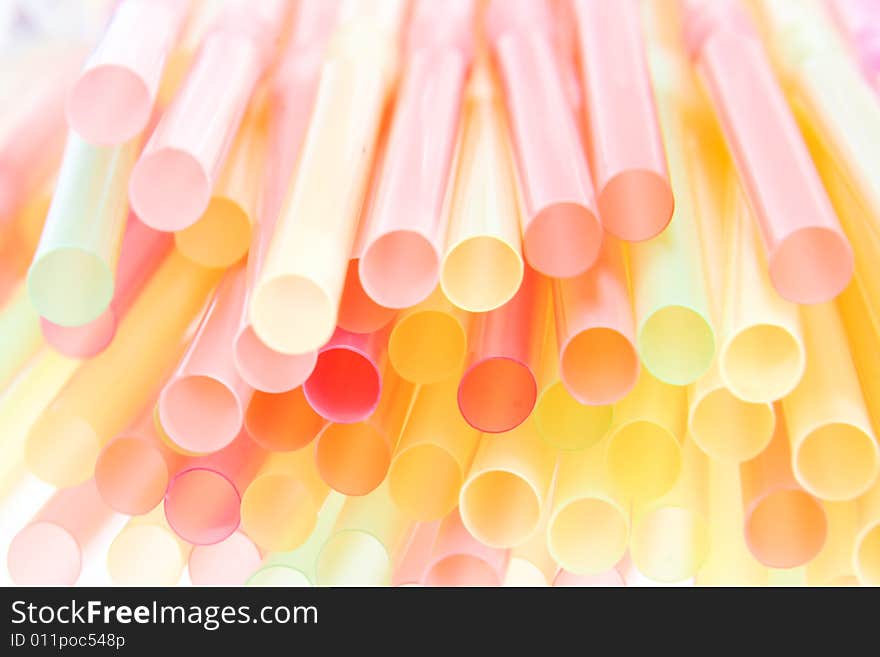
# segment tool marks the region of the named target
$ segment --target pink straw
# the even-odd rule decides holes
[[[827,0],[832,12],[839,26],[849,40],[861,61],[862,66],[874,86],[880,93],[880,0]]]
[[[188,568],[191,581],[195,586],[243,586],[252,573],[259,568],[261,561],[260,551],[250,538],[240,531],[236,531],[225,539],[212,545],[196,545],[189,556]]]
[[[123,240],[116,276],[114,296],[107,310],[95,320],[84,325],[73,327],[63,327],[41,317],[41,330],[46,341],[59,352],[72,358],[92,358],[105,349],[110,343],[115,335],[118,324],[146,282],[162,261],[173,244],[171,235],[150,229],[130,213]]]
[[[401,554],[400,558],[394,569],[392,576],[392,586],[405,586],[421,584],[440,528],[441,520],[430,522],[424,522],[417,524]]]
[[[842,230],[789,107],[770,66],[768,59],[748,16],[736,0],[707,3],[687,2],[686,30],[689,47],[694,56],[718,115],[738,171],[756,215],[767,253],[770,277],[779,294],[794,303],[809,304],[830,301],[842,291],[850,281],[854,268],[852,248]]]
[[[193,225],[208,207],[213,188],[258,81],[270,63],[276,41],[286,21],[289,3],[285,0],[233,0],[219,18],[216,26],[206,39],[186,80],[159,123],[131,174],[129,192],[132,208],[145,223],[159,230],[178,231]]]
[[[559,62],[550,39],[553,23],[545,2],[531,0],[494,0],[490,6],[487,22],[503,81],[525,207],[523,222],[524,253],[530,265],[540,272],[553,277],[573,277],[589,269],[597,258],[603,235],[596,208],[593,187]],[[524,11],[530,12],[527,26],[522,24]]]
[[[428,562],[423,581],[426,586],[450,587],[455,586],[473,586],[488,587],[501,586],[509,559],[509,551],[488,547],[473,538],[464,526],[456,508],[441,523],[434,545],[431,558]]]

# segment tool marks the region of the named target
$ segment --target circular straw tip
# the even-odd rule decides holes
[[[648,170],[633,170],[620,173],[610,179],[598,195],[597,202],[603,225],[608,232],[624,241],[635,242],[647,240],[659,235],[668,225],[672,217],[674,209],[674,199],[670,184],[666,176]]]
[[[271,349],[280,353],[290,355],[304,354],[319,349],[329,341],[336,327],[337,311],[336,305],[319,285],[304,277],[296,275],[285,275],[270,279],[254,289],[251,305],[251,320],[253,328],[260,340]]]
[[[775,288],[783,298],[798,304],[815,304],[831,301],[846,288],[852,277],[854,266],[854,256],[848,240],[839,230],[817,227],[798,229],[781,242],[769,258],[769,274]]]
[[[107,263],[97,255],[76,247],[60,247],[38,255],[31,265],[27,278],[28,289],[31,302],[38,314],[53,323],[63,327],[78,327],[97,320],[108,308],[114,293],[114,275]]]
[[[14,583],[21,586],[70,586],[76,583],[80,573],[82,561],[81,549],[77,541],[68,531],[53,523],[47,522],[37,522],[24,528],[15,536],[10,544],[7,555],[7,564],[9,575]]]
[[[120,144],[136,137],[147,126],[153,106],[153,99],[147,86],[141,77],[123,66],[103,65],[92,68],[80,76],[69,93],[66,110],[69,126],[87,142],[103,146]]]
[[[208,207],[212,189],[212,183],[208,174],[194,157],[185,151],[172,148],[161,148],[144,153],[136,163],[131,173],[129,184],[129,196],[132,208],[143,223],[157,230],[169,232],[182,230],[196,223]]]
[[[240,433],[244,420],[244,410],[238,396],[226,385],[213,377],[197,375],[175,378],[163,388],[159,398],[159,416],[162,427],[170,439],[186,451],[196,453],[214,453],[230,444]]]
[[[436,286],[439,277],[440,257],[433,243],[420,233],[412,230],[397,230],[383,235],[367,245],[359,260],[359,275],[364,290],[377,304],[389,308],[401,309],[416,305],[429,296]]]
[[[596,261],[603,241],[603,233],[602,226],[595,214],[582,205],[575,203],[557,203],[542,209],[533,218],[526,229],[523,238],[525,256],[530,265],[536,270],[548,276],[556,278],[572,278],[587,271]]]
[[[485,433],[502,433],[514,429],[527,419],[533,410],[537,397],[537,386],[534,375],[526,365],[513,359],[504,357],[491,357],[475,364],[462,376],[458,391],[458,405],[464,419],[473,427]]]

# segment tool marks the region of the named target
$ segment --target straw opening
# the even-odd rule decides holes
[[[804,373],[806,358],[803,345],[799,339],[783,327],[770,324],[760,324],[749,327],[732,336],[720,354],[719,367],[722,377],[736,396],[749,402],[770,402],[784,397],[796,387]]]
[[[557,278],[571,278],[583,273],[593,265],[597,259],[603,238],[602,227],[597,217],[587,208],[577,203],[565,202],[550,205],[537,212],[525,230],[523,238],[524,251],[529,264],[535,269],[543,274]]]
[[[439,277],[440,257],[431,241],[419,232],[411,230],[397,230],[383,235],[366,246],[359,262],[359,271],[362,285],[367,294],[380,305],[391,308],[405,308],[415,305],[428,297],[436,286]]]

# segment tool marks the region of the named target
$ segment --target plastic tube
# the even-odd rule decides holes
[[[382,394],[378,406],[373,414],[364,420],[350,424],[339,424],[329,423],[318,435],[315,450],[316,461],[322,478],[330,487],[347,495],[364,495],[373,490],[384,480],[391,462],[392,455],[408,415],[414,390],[413,386],[399,378],[391,368],[386,368],[383,379]]]
[[[425,573],[423,583],[427,586],[449,587],[456,586],[501,586],[509,558],[509,551],[486,546],[471,536],[465,527],[457,511],[453,511],[441,523]]]
[[[545,499],[548,494],[556,464],[556,451],[540,438],[533,422],[529,421],[504,434],[483,436],[459,496],[459,510],[462,521],[471,535],[487,546],[499,548],[512,548],[525,542],[538,528]]]
[[[240,531],[236,531],[221,542],[207,546],[195,546],[189,555],[188,570],[192,583],[197,586],[243,586],[254,571],[261,565],[261,555],[259,549],[249,537]]]
[[[392,586],[414,586],[421,585],[424,575],[440,526],[440,520],[430,522],[424,522],[417,524],[405,546],[400,552],[393,569],[392,578]]]
[[[109,548],[106,561],[111,580],[117,586],[175,586],[179,581],[193,546],[181,540],[169,526],[165,518],[162,506],[158,505],[154,510],[146,514],[132,518],[116,536]]]
[[[427,385],[441,382],[453,376],[461,370],[467,350],[467,334],[471,320],[469,315],[453,306],[438,286],[428,298],[399,316],[389,336],[388,343],[388,356],[391,364],[402,378],[417,384]]]
[[[542,587],[552,585],[560,568],[548,549],[547,534],[547,528],[551,507],[550,495],[547,495],[544,500],[539,524],[535,532],[525,541],[511,549],[509,563],[505,577],[504,586],[509,587]]]
[[[622,558],[626,551],[630,533],[630,518],[628,502],[617,493],[611,482],[605,461],[606,439],[593,446],[580,451],[561,452],[547,531],[547,545],[550,553],[562,568],[579,575],[594,575],[608,571]]]
[[[349,257],[353,246],[361,204],[364,199],[383,112],[391,91],[397,56],[395,44],[406,5],[400,0],[378,4],[348,3],[330,45],[300,159],[298,173],[277,225],[251,298],[250,315],[254,330],[267,346],[283,353],[300,354],[315,350],[329,340],[334,330]],[[340,193],[327,193],[329,181]]]
[[[666,384],[656,379],[644,369],[634,390],[614,407],[614,424],[607,439],[606,458],[609,475],[623,496],[637,502],[645,502],[664,495],[673,487],[681,471],[681,446],[685,438],[687,413],[686,391],[682,388]]]
[[[560,375],[565,387],[578,402],[591,405],[608,405],[624,397],[636,384],[640,367],[635,345],[633,313],[629,298],[624,262],[619,243],[607,238],[596,264],[586,273],[576,278],[554,281],[553,292],[557,338],[559,343]]]
[[[409,52],[397,96],[386,155],[383,160],[378,191],[368,218],[364,247],[359,259],[360,279],[370,297],[383,306],[397,308],[413,306],[425,299],[437,285],[448,216],[443,207],[450,183],[466,77],[473,51],[472,38],[476,1],[458,0],[440,5],[430,0],[415,3],[408,31]]]
[[[880,92],[880,20],[876,19],[876,2],[872,0],[828,0],[827,4],[835,18],[838,25],[843,32],[858,55],[867,78],[873,85],[877,92]]]
[[[153,110],[163,70],[188,13],[189,2],[172,0],[126,0],[118,5],[113,17],[96,48],[92,52],[74,83],[67,98],[67,119],[72,129],[89,142],[100,145],[114,145],[130,140],[144,129]]]
[[[0,356],[0,389],[4,388],[44,343],[40,331],[40,317],[33,308],[25,284],[20,284],[0,310],[0,340],[4,346]]]
[[[537,375],[539,371],[550,292],[548,281],[527,267],[521,286],[513,298],[501,307],[474,319],[471,325],[468,338],[468,354],[458,393],[458,406],[465,420],[473,427],[487,433],[498,433],[512,430],[526,420],[531,413],[537,398]]]
[[[748,16],[735,2],[709,3],[698,0],[689,2],[686,19],[689,44],[720,120],[740,177],[756,213],[767,254],[770,278],[783,297],[797,303],[819,303],[832,299],[844,289],[852,274],[853,262],[852,250],[839,225],[767,59]]]
[[[245,417],[245,426],[252,439],[267,450],[275,452],[285,452],[300,449],[311,443],[326,425],[326,420],[317,414],[308,403],[301,387],[288,392],[276,394],[259,392],[255,392],[248,407]]]
[[[82,365],[29,433],[26,446],[26,460],[30,469],[42,479],[56,485],[73,485],[91,477],[97,456],[102,447],[135,419],[181,352],[186,331],[204,305],[205,300],[218,278],[219,272],[202,269],[172,251],[147,284],[121,323],[115,339],[104,352]]]
[[[360,256],[350,259],[347,271],[337,318],[337,327],[355,333],[371,333],[385,327],[393,320],[397,313],[395,309],[385,307],[378,304],[370,297],[364,289],[360,278],[359,269]]]
[[[234,364],[231,348],[243,304],[246,281],[244,267],[237,267],[226,274],[206,312],[196,333],[175,372],[164,386],[159,397],[159,417],[164,430],[172,441],[188,452],[209,453],[221,449],[232,442],[242,429],[246,409],[253,391],[239,376]]]
[[[806,585],[811,586],[855,586],[859,584],[856,576],[853,557],[856,533],[858,529],[859,509],[856,502],[826,502],[822,504],[827,523],[827,536],[821,550],[806,566]]]
[[[487,27],[503,82],[524,202],[523,227],[523,247],[526,258],[532,267],[548,276],[569,278],[583,273],[596,261],[603,238],[602,225],[599,220],[592,182],[558,61],[548,33],[552,28],[552,19],[545,3],[521,2],[516,6],[508,0],[496,1],[488,6]]]
[[[241,503],[241,528],[263,550],[268,552],[292,550],[302,544],[314,529],[318,512],[329,490],[318,474],[313,451],[309,449],[270,455],[243,493]]]
[[[42,586],[70,586],[76,583],[82,568],[84,550],[113,515],[112,511],[102,502],[92,479],[82,484],[56,492],[40,510],[29,524],[16,534],[9,546],[7,557],[7,568],[12,581],[19,586],[31,585]]]
[[[459,493],[480,440],[480,434],[463,419],[457,408],[457,380],[453,378],[445,382],[419,387],[388,471],[388,483],[391,496],[398,508],[411,518],[422,521],[438,520],[451,512],[458,503]]]
[[[113,296],[109,306],[98,318],[84,325],[72,327],[59,326],[42,317],[40,324],[43,336],[47,342],[57,350],[73,358],[92,358],[105,349],[114,338],[120,320],[128,310],[145,284],[165,257],[172,244],[170,236],[148,228],[130,212],[122,242]]]
[[[137,144],[133,141],[120,147],[104,148],[89,145],[71,132],[68,138],[56,188],[37,251],[28,272],[28,288],[32,304],[40,315],[61,326],[78,326],[95,320],[106,310],[113,297],[116,268],[128,211],[125,185],[134,160]]]
[[[804,489],[823,500],[840,501],[854,498],[866,492],[876,479],[880,470],[880,452],[865,406],[856,371],[848,348],[842,323],[834,306],[830,304],[802,307],[807,358],[807,367],[801,383],[782,403],[791,444],[794,476]]]
[[[455,182],[450,203],[450,216],[440,274],[441,288],[454,305],[470,312],[485,312],[500,307],[514,296],[523,278],[524,268],[520,244],[520,212],[518,194],[501,100],[488,64],[482,60],[475,63],[466,92],[460,149],[457,158]]]

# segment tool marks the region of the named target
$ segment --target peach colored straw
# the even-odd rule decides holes
[[[661,233],[672,218],[674,202],[645,52],[637,0],[608,3],[601,0],[576,0],[573,4],[578,34],[579,50],[588,120],[589,136],[600,218],[607,231],[622,239],[636,241],[649,239]],[[624,78],[628,84],[618,84]]]
[[[89,56],[81,72],[71,87],[67,100],[67,118],[71,128],[89,142],[102,145],[118,144],[133,138],[145,127],[153,110],[164,67],[185,22],[189,7],[189,0],[124,0],[118,6],[98,45]]]
[[[472,43],[476,0],[459,0],[439,4],[430,0],[418,0],[409,25],[407,62],[401,80],[392,121],[387,152],[378,175],[381,179],[371,212],[366,219],[368,228],[359,262],[360,278],[368,294],[381,305],[396,308],[410,307],[425,299],[437,285],[448,216],[443,207],[450,181],[465,82],[474,47]]]
[[[381,394],[382,382],[381,375],[387,360],[387,346],[389,330],[385,329],[369,334],[357,334],[337,329],[330,341],[320,350],[314,371],[303,385],[303,392],[311,407],[320,415],[329,421],[339,423],[354,423],[365,419],[377,408]]]
[[[625,267],[620,244],[611,238],[607,238],[596,264],[590,271],[576,278],[554,281],[553,292],[557,339],[559,343],[560,375],[565,387],[578,402],[593,405],[608,405],[624,397],[636,384],[640,367],[635,347],[635,333],[632,307],[629,299]]]
[[[208,207],[212,191],[258,81],[273,57],[277,39],[286,21],[289,5],[286,0],[261,0],[257,3],[235,0],[224,6],[204,41],[183,85],[159,122],[132,172],[129,189],[132,207],[144,223],[159,230],[172,231],[181,230],[194,224]]]
[[[261,555],[259,549],[247,535],[239,530],[220,542],[212,545],[194,547],[189,556],[188,569],[192,583],[197,586],[243,586],[247,581],[249,576],[261,565]]]
[[[77,486],[61,490],[55,493],[36,515],[31,522],[12,539],[7,555],[7,569],[12,580],[16,585],[59,586],[69,586],[75,584],[81,572],[83,560],[83,552],[114,514],[103,502],[92,479]]]
[[[500,93],[486,58],[481,56],[474,64],[467,87],[462,121],[463,125],[455,165],[455,179],[448,205],[450,213],[440,274],[441,289],[454,305],[470,312],[485,312],[500,307],[514,296],[522,280],[524,265],[521,253],[520,198]]]
[[[109,442],[99,453],[96,461],[94,478],[100,494],[107,504],[116,511],[129,515],[139,515],[147,513],[161,502],[166,492],[170,476],[182,467],[185,457],[169,448],[160,437],[156,425],[154,413],[155,406],[151,403],[136,422]]]
[[[91,476],[98,453],[108,441],[134,421],[182,351],[185,333],[202,308],[211,288],[215,285],[220,272],[202,269],[172,251],[147,284],[121,323],[115,339],[107,349],[92,360],[85,362],[30,431],[26,448],[26,458],[29,468],[41,478],[57,485],[71,485],[84,481]]]
[[[278,453],[270,455],[243,493],[241,503],[241,528],[262,550],[269,552],[291,550],[304,543],[315,527],[318,513],[329,490],[318,474],[313,449],[302,449],[294,452]]]
[[[832,304],[801,307],[808,364],[800,385],[782,402],[791,445],[794,476],[806,491],[824,500],[841,501],[854,498],[866,492],[875,481],[880,471],[880,450],[866,409],[857,374],[840,317]]]
[[[382,391],[378,406],[371,416],[362,421],[351,424],[329,424],[319,433],[315,447],[315,455],[321,478],[332,488],[347,495],[364,495],[373,490],[384,480],[411,406],[414,386],[398,377],[388,366],[383,374]]]
[[[401,377],[414,383],[423,385],[441,382],[457,374],[463,365],[467,349],[467,333],[470,322],[470,315],[452,305],[439,286],[427,299],[400,315],[389,336],[388,349],[389,361]]]
[[[440,519],[435,521],[418,523],[412,532],[405,546],[401,550],[393,568],[391,586],[420,586],[441,524]]]
[[[572,277],[583,273],[596,261],[603,238],[602,225],[599,221],[592,183],[557,56],[551,43],[552,18],[546,3],[533,0],[497,0],[488,6],[487,27],[502,77],[525,206],[523,218],[523,249],[529,264],[540,272],[553,277]]]
[[[614,423],[607,440],[606,461],[611,480],[623,496],[634,501],[643,503],[664,495],[671,489],[679,477],[681,469],[681,446],[686,435],[687,401],[685,389],[661,382],[643,369],[636,386],[629,395],[616,404],[614,411]]]
[[[303,145],[298,172],[275,230],[261,271],[251,294],[250,315],[254,329],[265,344],[281,353],[302,354],[319,348],[330,338],[335,327],[345,276],[356,234],[359,213],[367,188],[383,112],[390,95],[397,62],[396,42],[406,7],[402,0],[378,3],[349,1],[343,5],[341,21],[334,34],[322,72],[313,113]],[[343,194],[325,192],[330,179]]]
[[[430,559],[425,570],[423,582],[426,586],[442,587],[463,586],[494,587],[501,586],[509,559],[509,551],[485,546],[470,535],[461,520],[458,511],[454,510],[444,519],[439,528]]]
[[[221,283],[198,329],[176,371],[164,386],[159,397],[159,416],[162,427],[173,442],[188,452],[209,453],[221,449],[233,441],[242,428],[246,409],[253,391],[238,375],[233,362],[231,346],[244,298],[245,272],[242,266],[228,272]]]
[[[539,527],[545,500],[549,494],[556,463],[556,451],[540,438],[533,421],[528,421],[512,431],[496,435],[484,435],[475,455],[459,497],[459,511],[463,523],[473,537],[488,546],[502,548],[515,547],[525,542]]]
[[[195,545],[210,545],[225,539],[239,527],[241,494],[258,471],[268,454],[243,432],[227,447],[210,455],[187,460],[182,468],[173,477],[169,483],[164,502],[165,515],[172,529],[184,540]]]
[[[41,317],[41,329],[46,342],[60,352],[73,358],[92,358],[105,349],[114,337],[120,320],[130,307],[140,291],[165,257],[172,244],[170,235],[149,229],[130,212],[123,238],[116,277],[113,298],[108,308],[96,319],[84,325],[72,327],[59,326]]]
[[[147,514],[133,517],[117,535],[111,544],[106,557],[107,569],[114,584],[121,586],[173,586],[178,583],[193,547],[180,539],[169,526],[161,504]]]
[[[269,146],[266,165],[265,186],[260,204],[259,218],[251,243],[248,259],[248,281],[245,304],[234,346],[235,363],[240,375],[255,389],[272,393],[286,392],[302,384],[315,366],[316,351],[290,357],[268,348],[256,335],[251,324],[249,310],[254,286],[262,268],[293,170],[303,142],[317,91],[323,53],[336,17],[339,2],[335,0],[303,0],[298,5],[293,35],[272,82],[269,125]]]
[[[417,392],[405,426],[402,432],[389,468],[388,479],[391,496],[397,506],[408,516],[417,520],[426,521],[442,518],[457,505],[459,492],[480,440],[480,434],[463,419],[457,408],[457,379],[453,377],[444,382],[420,387]]]
[[[688,3],[686,18],[689,46],[694,55],[730,147],[740,177],[756,213],[766,250],[771,281],[783,297],[797,303],[817,303],[830,300],[840,293],[851,278],[853,265],[852,249],[842,231],[813,165],[748,15],[736,0],[713,3],[697,0]]]
[[[252,439],[269,451],[280,452],[298,450],[311,443],[325,426],[327,422],[310,407],[301,387],[288,392],[275,394],[256,391],[252,397],[245,416],[245,426]]]
[[[520,289],[511,300],[499,308],[474,319],[468,337],[468,352],[464,371],[459,385],[458,404],[464,419],[472,426],[485,433],[498,433],[508,431],[520,425],[531,413],[537,398],[537,375],[539,371],[550,292],[549,282],[527,266]]]

